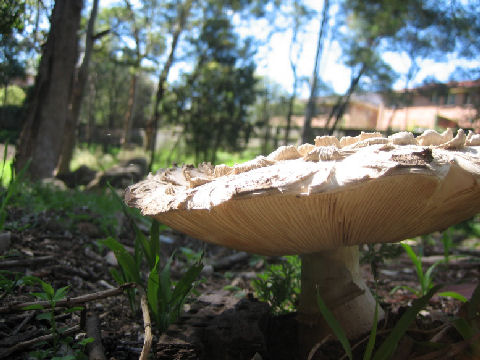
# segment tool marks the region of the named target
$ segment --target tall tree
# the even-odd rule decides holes
[[[105,32],[95,35],[94,32],[94,25],[97,17],[99,0],[94,0],[93,2],[85,36],[85,49],[82,62],[75,76],[68,115],[65,125],[64,136],[62,147],[62,150],[57,168],[57,174],[68,173],[70,169],[70,164],[73,154],[75,143],[75,134],[78,122],[83,99],[85,86],[88,78],[88,73],[90,61],[92,53],[93,44],[96,38],[107,33]]]
[[[32,179],[40,179],[52,176],[58,161],[61,149],[63,132],[68,114],[68,109],[73,82],[75,63],[77,59],[77,45],[78,41],[77,34],[79,28],[83,1],[79,0],[63,1],[57,0],[52,11],[50,31],[43,51],[33,92],[27,101],[27,107],[24,126],[21,133],[17,149],[15,165],[16,172],[25,167],[29,161],[28,173]]]
[[[291,15],[293,21],[291,29],[292,33],[289,49],[289,62],[293,77],[292,91],[288,99],[288,108],[286,118],[286,126],[284,136],[284,145],[288,145],[294,107],[295,101],[297,97],[297,93],[300,80],[297,70],[297,66],[302,54],[302,45],[298,42],[299,34],[305,27],[309,19],[313,16],[313,12],[304,4],[297,0],[292,3],[293,7]]]
[[[323,46],[324,36],[326,29],[328,17],[329,5],[329,0],[324,0],[323,8],[322,13],[321,22],[318,35],[316,53],[310,87],[310,93],[307,105],[304,122],[302,134],[302,143],[307,143],[313,141],[313,134],[312,130],[311,121],[315,111],[315,101],[317,90],[317,85],[319,77],[319,68],[322,51]]]
[[[178,3],[176,7],[177,11],[177,15],[173,30],[169,53],[166,61],[160,73],[158,80],[157,89],[154,101],[153,114],[146,127],[146,146],[150,153],[150,159],[148,167],[148,171],[152,170],[153,163],[155,162],[155,155],[157,132],[160,121],[160,105],[164,97],[166,84],[167,79],[171,68],[174,62],[176,52],[180,37],[185,28],[188,17],[192,6],[193,0],[186,0]]]
[[[255,98],[254,87],[255,83],[252,56],[248,43],[240,47],[238,38],[233,32],[232,25],[227,17],[214,8],[208,8],[206,12],[205,21],[199,36],[192,44],[199,55],[193,72],[185,76],[183,84],[172,89],[175,95],[174,102],[165,106],[166,111],[175,111],[174,117],[178,119],[183,126],[187,145],[197,161],[208,161],[215,162],[217,150],[221,148],[232,150],[239,150],[241,134],[247,131],[248,125],[246,120],[248,106],[254,102]]]

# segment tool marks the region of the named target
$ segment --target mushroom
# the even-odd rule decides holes
[[[422,145],[412,135],[404,133],[384,139],[379,133],[367,134],[344,141],[316,138],[316,146],[282,147],[271,154],[234,167],[203,165],[196,169],[186,166],[163,170],[128,188],[125,196],[127,204],[171,227],[204,241],[258,254],[271,255],[300,254],[302,259],[302,281],[299,308],[299,320],[311,327],[314,337],[329,331],[317,309],[316,296],[317,290],[351,339],[370,331],[373,322],[375,301],[361,275],[358,246],[364,244],[397,242],[407,238],[440,230],[471,217],[480,211],[480,146],[469,146],[463,130],[459,130],[456,139],[430,131],[419,138]]]

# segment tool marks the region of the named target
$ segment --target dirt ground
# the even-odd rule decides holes
[[[204,258],[206,264],[195,292],[187,303],[184,315],[162,336],[153,328],[154,340],[151,355],[152,359],[297,359],[297,325],[294,314],[272,317],[268,305],[255,299],[250,282],[273,258],[262,258],[239,253],[225,248],[209,245],[169,230],[162,232],[161,243],[165,261],[176,248],[187,247],[196,252],[205,251]],[[67,226],[58,212],[45,212],[34,217],[25,210],[11,210],[7,221],[15,221],[16,230],[12,230],[10,244],[0,261],[0,270],[33,275],[49,283],[56,289],[70,285],[68,297],[75,297],[113,289],[117,286],[109,271],[115,262],[108,250],[97,246],[96,241],[104,236],[96,224],[85,218]],[[479,359],[450,324],[450,320],[461,313],[461,302],[450,298],[435,296],[402,340],[394,359]],[[57,311],[56,320],[60,326],[69,328],[81,325],[75,333],[78,338],[84,332],[82,324],[83,320],[98,316],[105,359],[138,359],[143,345],[144,331],[141,312],[133,314],[126,296],[121,294],[85,302],[85,313],[64,314]],[[379,338],[388,333],[415,298],[414,294],[404,289],[390,294],[394,286],[403,285],[419,288],[417,277],[410,259],[404,253],[379,267],[379,293],[387,318],[379,326]],[[0,318],[0,359],[27,359],[29,353],[40,345],[34,340],[49,333],[47,322],[37,319],[35,310],[23,311],[2,311]],[[480,252],[476,250],[462,252],[458,246],[456,252],[462,258],[452,258],[447,266],[437,266],[435,282],[445,284],[444,291],[453,290],[470,298],[480,277]],[[33,289],[21,284],[13,292],[0,298],[0,310],[17,302],[35,300],[29,293]],[[340,359],[345,354],[337,342],[330,339],[317,348],[314,359]],[[423,262],[426,268],[443,256],[443,249],[438,246],[425,247]],[[127,246],[133,247],[133,232],[124,220],[119,240]],[[178,276],[187,265],[180,255],[171,268],[173,276]],[[354,358],[361,358],[366,345],[365,338],[354,342]],[[363,265],[362,269],[369,285],[374,286],[369,265]]]

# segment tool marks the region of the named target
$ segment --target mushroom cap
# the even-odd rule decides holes
[[[208,242],[254,253],[270,255],[304,254],[358,244],[396,242],[407,238],[440,230],[471,217],[480,212],[480,146],[470,146],[462,129],[454,139],[446,138],[444,144],[438,144],[438,136],[431,145],[426,145],[428,137],[421,137],[422,145],[412,144],[412,137],[404,134],[391,138],[359,136],[356,142],[348,141],[333,142],[329,138],[329,146],[293,146],[281,147],[266,157],[260,156],[246,163],[233,166],[202,164],[197,168],[186,166],[162,170],[143,181],[129,187],[126,192],[127,205],[139,208],[142,212],[175,229]]]

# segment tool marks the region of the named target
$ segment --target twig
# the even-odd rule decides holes
[[[6,269],[14,267],[25,266],[31,265],[44,262],[47,262],[54,259],[55,257],[50,255],[49,256],[35,257],[26,259],[14,260],[9,260],[1,262],[0,263],[0,269]]]
[[[360,340],[351,347],[352,352],[363,343],[370,339],[370,334]],[[390,333],[392,329],[382,329],[377,331],[376,336],[377,336]],[[345,354],[339,359],[342,360],[343,360],[347,358],[347,354]]]
[[[411,360],[424,360],[445,359],[455,358],[454,357],[459,354],[463,351],[470,345],[475,344],[480,338],[480,332],[469,339],[453,344],[449,345],[445,348],[417,357]]]
[[[308,355],[308,360],[311,360],[316,353],[320,347],[332,338],[332,335],[330,334],[326,336],[322,339],[322,340],[313,346]]]
[[[5,358],[13,353],[23,349],[28,348],[40,342],[53,340],[54,336],[53,334],[49,334],[19,343],[18,343],[11,347],[1,352],[0,353],[0,358]],[[66,330],[61,334],[65,335],[70,335],[75,333],[81,330],[79,325],[76,325]]]
[[[56,302],[56,307],[69,307],[73,305],[81,304],[95,300],[101,299],[121,294],[125,290],[136,286],[134,283],[126,283],[118,287],[98,292],[84,295],[72,298],[68,298],[60,300]],[[38,301],[34,302],[14,303],[6,306],[0,307],[0,313],[8,313],[16,311],[22,311],[25,307],[34,306],[39,306],[47,307],[51,306],[50,301]]]
[[[141,307],[143,316],[144,328],[145,333],[144,336],[144,344],[140,355],[139,360],[147,360],[149,355],[152,344],[152,338],[151,323],[149,311],[148,306],[148,301],[146,295],[144,291],[141,287],[137,287],[141,295]]]
[[[12,331],[11,336],[15,336],[30,320],[34,317],[35,313],[34,311],[29,312],[31,313],[27,313],[27,315],[17,327]]]
[[[216,261],[213,265],[214,270],[217,271],[222,270],[229,269],[234,265],[241,262],[245,261],[249,258],[249,254],[245,252],[238,252],[228,256],[224,257]]]
[[[89,360],[106,360],[102,343],[101,338],[99,319],[98,315],[96,313],[92,313],[86,320],[86,330],[88,338],[92,338],[95,340],[87,345],[87,349],[89,354]]]

